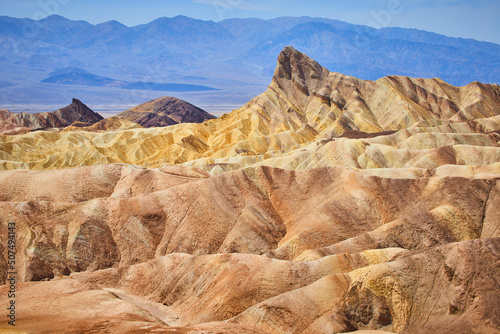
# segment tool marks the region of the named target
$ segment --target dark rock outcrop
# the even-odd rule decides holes
[[[201,123],[207,120],[216,118],[216,117],[197,107],[185,101],[172,97],[162,97],[142,104],[121,113],[118,116],[128,119],[144,127],[162,127],[182,123]]]

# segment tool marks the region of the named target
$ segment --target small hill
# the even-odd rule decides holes
[[[172,97],[162,97],[157,99],[149,101],[125,111],[117,115],[136,123],[144,127],[162,127],[182,123],[201,123],[207,120],[216,118],[216,117],[197,107],[185,101]]]
[[[0,111],[0,134],[17,134],[27,132],[34,130],[43,130],[53,128],[59,128],[66,127],[76,122],[83,123],[82,126],[89,126],[103,119],[103,117],[89,108],[83,103],[77,99],[73,98],[72,103],[65,107],[53,112],[33,113],[13,113],[4,109]]]

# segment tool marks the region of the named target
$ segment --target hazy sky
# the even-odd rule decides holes
[[[0,15],[38,19],[51,14],[58,14],[74,20],[79,19],[95,24],[114,19],[130,26],[149,22],[161,16],[172,17],[178,15],[184,15],[200,19],[218,21],[229,18],[241,18],[254,17],[266,19],[282,16],[309,16],[330,18],[357,24],[370,25],[376,27],[400,27],[421,29],[455,37],[471,38],[500,44],[500,0],[345,0],[186,0],[182,1],[174,0],[27,0],[0,0]]]

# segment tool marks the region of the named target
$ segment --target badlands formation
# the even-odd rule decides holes
[[[475,82],[463,87],[454,87],[438,79],[416,79],[405,77],[387,77],[374,81],[364,81],[330,72],[308,57],[288,46],[280,55],[272,82],[267,91],[253,99],[243,107],[219,118],[199,124],[179,124],[171,126],[96,133],[81,131],[50,133],[39,131],[17,136],[0,136],[0,169],[52,169],[112,163],[124,163],[153,168],[180,164],[199,167],[213,174],[254,165],[265,165],[294,170],[325,166],[341,166],[360,169],[411,168],[420,170],[429,169],[451,164],[465,166],[486,165],[495,169],[499,154],[500,86]],[[375,138],[359,138],[362,133],[352,131],[386,134]],[[129,110],[123,115],[146,114],[150,106],[139,111]]]
[[[389,77],[374,81],[364,81],[327,71],[307,56],[287,46],[280,55],[270,88],[240,109],[205,123],[146,128],[123,117],[81,128],[68,127],[62,131],[38,131],[0,137],[0,255],[0,282],[8,279],[8,223],[16,223],[17,316],[15,329],[0,317],[0,329],[7,332],[226,333],[500,333],[500,86],[475,83],[456,88],[438,79]],[[8,284],[0,287],[0,305],[8,305]]]
[[[27,113],[12,113],[4,109],[0,109],[0,135],[12,135],[24,133],[35,130],[44,130],[54,128],[61,128],[69,126],[73,124],[77,124],[81,126],[91,125],[103,119],[102,116],[94,112],[79,100],[73,99],[71,104],[63,108],[53,112],[46,112],[33,114]]]
[[[216,118],[214,116],[199,108],[185,101],[172,97],[163,97],[142,104],[121,113],[116,116],[123,117],[144,127],[159,127],[172,125],[182,123],[202,123],[207,120]]]

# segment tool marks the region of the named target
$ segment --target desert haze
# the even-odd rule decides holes
[[[268,20],[253,18],[229,18],[217,22],[200,20],[180,15],[171,18],[163,17],[135,26],[127,26],[114,20],[98,24],[52,15],[40,20],[0,16],[0,99],[3,107],[34,105],[65,105],[72,96],[91,105],[136,105],[163,95],[172,95],[198,105],[242,105],[265,90],[272,77],[277,56],[285,46],[291,45],[308,55],[330,70],[363,79],[375,80],[388,75],[402,75],[419,78],[438,77],[451,84],[462,86],[476,80],[486,83],[500,83],[500,45],[468,39],[448,37],[420,30],[389,27],[378,29],[330,19],[309,17],[280,17]],[[405,1],[387,0],[379,2],[401,3]],[[232,5],[243,1],[231,0]],[[53,3],[64,0],[46,0]],[[123,7],[114,13],[124,12]],[[408,1],[403,7],[412,6]]]

